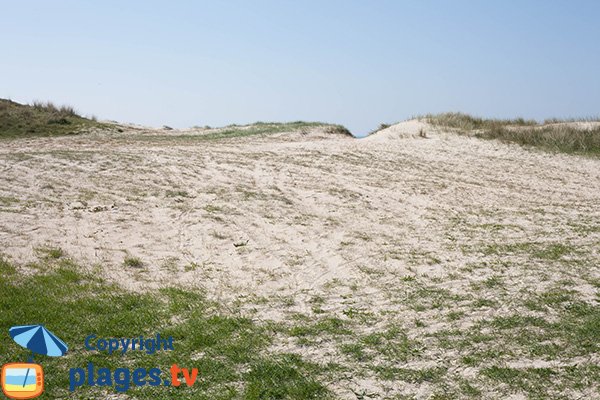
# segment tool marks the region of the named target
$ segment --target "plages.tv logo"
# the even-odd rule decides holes
[[[15,326],[9,329],[9,334],[17,344],[31,351],[31,355],[26,363],[16,362],[3,365],[2,368],[0,382],[5,396],[11,399],[31,399],[40,396],[44,390],[44,375],[42,366],[33,362],[33,354],[38,354],[55,357],[63,356],[68,349],[66,344],[42,325],[26,325],[24,326]]]

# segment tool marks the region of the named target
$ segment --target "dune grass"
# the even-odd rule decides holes
[[[267,135],[286,132],[297,131],[306,132],[311,128],[324,127],[326,133],[331,134],[339,134],[352,137],[354,136],[343,126],[318,122],[295,121],[286,123],[266,122],[257,122],[253,124],[243,126],[233,125],[228,126],[223,130],[205,135],[197,136],[198,139],[205,140],[209,140],[231,138],[261,135]]]
[[[547,120],[544,124],[540,124],[535,121],[519,118],[511,120],[495,119],[484,119],[460,113],[445,113],[436,115],[428,115],[424,117],[426,121],[434,125],[450,128],[460,133],[471,134],[477,137],[488,139],[494,139],[542,148],[550,151],[570,153],[579,153],[593,155],[600,155],[600,127],[585,128],[574,126],[575,122],[590,122],[594,119],[574,120],[561,120],[555,119]]]
[[[78,114],[72,106],[57,106],[50,102],[35,102],[31,105],[20,104],[10,100],[0,99],[0,138],[11,138],[45,136],[54,136],[75,134],[96,128],[111,128],[110,124],[97,122],[94,118],[85,118]],[[297,131],[308,133],[311,128],[322,127],[326,133],[354,137],[349,130],[340,125],[317,122],[294,121],[285,123],[269,122],[257,122],[253,124],[245,125],[233,124],[221,129],[201,135],[180,134],[170,135],[144,135],[135,137],[158,140],[162,137],[172,139],[192,139],[197,141],[228,139],[252,136],[269,135],[279,133]]]
[[[295,121],[282,123],[274,122],[257,122],[247,125],[240,125],[234,124],[218,129],[199,134],[187,132],[155,135],[141,134],[130,136],[131,138],[147,142],[179,141],[188,142],[196,142],[225,140],[249,137],[265,137],[276,134],[283,133],[295,133],[309,134],[312,128],[322,128],[326,134],[337,135],[353,138],[351,131],[340,125],[318,122]]]
[[[76,134],[87,129],[102,127],[105,125],[94,120],[82,117],[70,106],[57,106],[50,102],[36,102],[31,105],[26,105],[17,103],[10,100],[0,99],[0,138],[9,138],[43,136],[54,136],[61,135]]]
[[[560,125],[558,126],[543,126],[534,128],[522,129],[510,129],[506,127],[498,127],[488,131],[484,132],[481,136],[485,138],[492,138],[510,142],[514,142],[524,145],[530,145],[543,148],[551,151],[571,153],[580,153],[600,155],[600,127],[589,129],[581,129],[566,125]]]
[[[465,131],[480,130],[487,130],[503,126],[538,126],[537,122],[533,120],[526,120],[522,118],[510,119],[487,119],[476,117],[462,113],[453,113],[452,112],[433,115],[427,115],[423,118],[432,124]]]

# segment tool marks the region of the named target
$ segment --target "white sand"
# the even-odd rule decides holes
[[[240,299],[245,309],[259,319],[285,320],[293,312],[311,313],[311,298],[324,297],[323,310],[338,315],[349,306],[378,313],[390,312],[394,320],[413,321],[416,313],[391,300],[390,289],[402,291],[402,277],[415,276],[430,279],[432,284],[459,294],[468,291],[471,283],[492,275],[492,269],[481,269],[471,277],[459,272],[467,265],[491,258],[465,249],[480,243],[567,240],[582,248],[598,241],[598,234],[580,235],[571,227],[600,220],[600,159],[555,154],[441,132],[420,121],[407,121],[363,140],[327,135],[317,129],[307,136],[299,133],[216,141],[176,140],[181,131],[132,130],[116,136],[100,135],[3,141],[0,148],[0,242],[2,252],[20,263],[37,260],[36,247],[58,246],[77,261],[99,267],[99,273],[134,291],[168,285],[200,287],[227,304]],[[508,291],[535,291],[567,277],[575,280],[583,298],[593,297],[595,292],[573,272],[550,273],[550,280],[540,284],[541,261],[531,260],[523,263],[529,267],[507,271]],[[360,380],[333,386],[339,395],[351,397],[348,387],[365,387],[385,392],[386,382]],[[144,263],[142,270],[121,266],[126,256],[139,257]],[[412,336],[446,326],[444,320],[421,329],[410,326]],[[308,354],[309,350],[290,343],[280,347]],[[414,390],[425,398],[429,391],[426,384]],[[494,232],[480,227],[495,224],[505,227]],[[327,359],[327,351],[318,351],[310,357]],[[436,322],[435,311],[423,314]],[[153,140],[163,133],[173,138]],[[597,264],[590,273],[600,277]],[[474,313],[473,320],[487,315]],[[496,315],[511,310],[493,310]],[[428,138],[418,137],[423,129]]]

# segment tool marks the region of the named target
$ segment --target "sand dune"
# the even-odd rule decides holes
[[[595,284],[600,278],[600,159],[550,153],[457,135],[416,120],[396,124],[363,140],[327,133],[322,127],[271,135],[200,141],[201,130],[169,131],[129,128],[120,133],[5,141],[0,148],[0,244],[3,253],[22,265],[37,258],[38,247],[60,247],[71,257],[130,290],[142,291],[169,283],[206,290],[210,297],[229,304],[240,302],[243,312],[258,320],[290,321],[299,313],[318,318],[333,316],[347,320],[368,314],[365,324],[357,323],[357,335],[367,335],[394,324],[402,327],[409,339],[422,341],[418,356],[362,361],[346,357],[339,347],[347,338],[329,338],[308,346],[289,338],[280,338],[275,348],[299,353],[316,362],[338,361],[355,372],[328,384],[340,398],[358,398],[357,393],[374,393],[381,397],[404,394],[426,399],[440,387],[424,378],[399,382],[383,378],[367,365],[389,362],[392,367],[422,370],[443,365],[450,383],[476,376],[491,360],[474,367],[460,361],[471,350],[443,349],[434,334],[454,329],[466,331],[480,320],[515,315],[539,315],[523,306],[525,301],[558,286],[572,290],[574,298],[592,304],[597,301]],[[483,384],[479,388],[485,398],[508,398],[502,388]],[[544,256],[544,251],[560,243],[569,249],[556,257]],[[123,268],[123,260],[135,256],[143,262],[142,268]],[[596,384],[567,393],[599,396]],[[532,354],[514,359],[536,366],[543,361]],[[578,359],[563,356],[554,362],[569,366]],[[473,305],[476,300],[488,301],[478,308]]]

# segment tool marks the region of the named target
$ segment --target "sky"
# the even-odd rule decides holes
[[[26,103],[39,100],[71,105],[84,115],[152,126],[186,127],[264,121],[319,121],[343,124],[355,134],[362,136],[382,123],[394,123],[420,114],[459,111],[485,117],[521,117],[541,120],[550,117],[590,117],[600,115],[600,0],[462,0],[366,1],[337,0],[109,1],[26,1],[0,0],[0,97]]]

